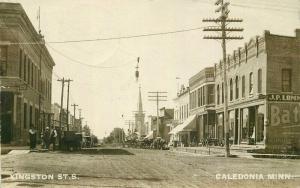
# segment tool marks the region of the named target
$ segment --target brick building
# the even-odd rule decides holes
[[[197,132],[196,139],[198,142],[204,139],[211,138],[215,138],[216,134],[215,119],[215,97],[214,86],[215,88],[214,81],[215,81],[214,76],[214,67],[207,67],[202,70],[193,76],[189,79],[190,95],[190,116],[194,116],[197,119],[196,124],[196,130]]]
[[[24,144],[28,143],[28,130],[31,125],[35,126],[39,132],[47,125],[50,124],[51,114],[52,71],[55,64],[45,45],[43,38],[35,29],[30,21],[21,5],[16,3],[0,3],[0,70],[1,92],[1,143]]]
[[[253,38],[242,48],[237,49],[230,55],[228,55],[227,63],[229,127],[230,140],[235,144],[262,144],[266,146],[266,149],[275,150],[279,150],[295,148],[300,148],[300,142],[299,138],[300,128],[300,97],[300,30],[297,28],[295,37],[275,35],[266,30],[264,35]],[[224,129],[223,106],[224,101],[223,76],[223,72],[222,62],[215,65],[215,92],[216,110],[217,116],[216,120],[217,128],[217,136],[220,140],[224,138]]]

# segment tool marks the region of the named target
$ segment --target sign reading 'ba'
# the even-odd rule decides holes
[[[270,125],[273,126],[283,125],[283,124],[287,125],[291,125],[300,124],[300,103],[270,103]]]

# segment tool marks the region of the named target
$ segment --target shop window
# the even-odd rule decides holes
[[[230,82],[230,101],[234,100],[233,99],[233,82],[231,77]]]
[[[32,105],[30,105],[29,110],[29,124],[30,126],[33,125],[33,109]]]
[[[261,93],[262,91],[262,71],[260,68],[258,71],[258,84],[257,82],[258,86],[257,84],[258,88],[258,93]]]
[[[27,105],[28,104],[24,103],[24,125],[23,125],[26,130],[27,127]]]
[[[235,81],[235,99],[238,99],[239,97],[239,80],[238,76],[236,76]]]
[[[7,46],[0,46],[0,76],[7,76]]]
[[[285,92],[291,92],[291,85],[292,77],[292,73],[291,69],[282,69],[282,91]]]
[[[249,75],[249,94],[252,95],[253,93],[253,75],[252,71]]]

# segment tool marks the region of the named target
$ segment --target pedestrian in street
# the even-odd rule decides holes
[[[44,148],[47,149],[49,149],[50,139],[50,131],[49,127],[46,127],[46,128],[43,135]]]
[[[34,128],[33,124],[30,125],[29,134],[30,146],[30,150],[32,150],[36,148],[36,138],[37,140],[36,135],[37,137],[36,130]]]
[[[51,144],[53,144],[53,151],[55,151],[56,140],[57,136],[57,131],[55,127],[53,125],[52,128],[50,135],[50,142],[48,147],[50,147]]]

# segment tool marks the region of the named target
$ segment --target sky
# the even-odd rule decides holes
[[[138,88],[141,84],[143,105],[146,116],[156,114],[156,103],[148,100],[148,91],[167,91],[168,101],[160,103],[160,107],[173,107],[173,100],[176,96],[178,85],[188,84],[188,79],[205,67],[212,66],[221,59],[221,46],[219,41],[202,39],[204,35],[213,35],[218,33],[204,33],[201,29],[165,35],[159,35],[126,39],[96,41],[72,43],[50,43],[62,41],[108,38],[174,31],[197,28],[213,25],[209,23],[203,23],[202,18],[216,18],[220,15],[215,12],[214,0],[50,0],[6,0],[6,2],[20,2],[34,26],[38,28],[37,12],[40,6],[41,29],[47,43],[48,49],[56,64],[53,71],[52,87],[53,91],[52,96],[53,102],[60,103],[61,83],[56,80],[63,77],[72,79],[70,86],[70,104],[78,104],[85,122],[92,128],[94,134],[100,137],[107,136],[114,127],[128,128],[123,122],[134,119],[133,111],[137,111],[138,93]],[[244,22],[232,24],[232,26],[245,28],[242,33],[235,34],[244,36],[243,40],[228,42],[227,50],[230,54],[235,49],[241,47],[253,37],[264,34],[264,30],[268,30],[273,34],[295,36],[294,30],[300,27],[300,0],[231,0],[229,17],[236,18],[242,18]],[[140,77],[137,83],[135,77],[136,57],[140,57],[139,69]]]

